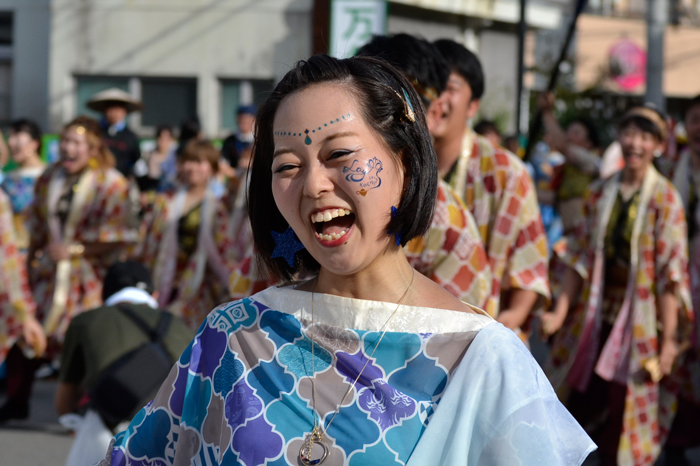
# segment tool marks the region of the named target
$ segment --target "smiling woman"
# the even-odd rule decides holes
[[[515,334],[412,269],[401,246],[429,229],[437,194],[436,160],[417,94],[398,72],[382,61],[364,58],[341,60],[316,55],[289,71],[259,111],[249,193],[249,213],[261,265],[275,279],[291,282],[221,306],[211,313],[153,401],[137,415],[102,464],[193,464],[206,458],[207,464],[244,465],[540,465],[578,465],[595,446],[556,399],[543,374]]]

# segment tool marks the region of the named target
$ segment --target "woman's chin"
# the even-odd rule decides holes
[[[83,170],[86,166],[85,164],[79,164],[75,162],[71,161],[64,161],[62,164],[64,170],[70,174],[74,174],[78,173]]]

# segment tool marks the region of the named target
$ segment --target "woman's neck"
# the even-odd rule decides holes
[[[389,302],[396,302],[403,296],[412,280],[413,269],[406,259],[403,250],[399,248],[397,252],[384,254],[368,267],[355,274],[347,275],[336,275],[324,269],[321,269],[317,282],[313,287],[315,291],[340,296],[359,299]]]
[[[463,139],[466,132],[466,126],[464,131],[458,135],[450,135],[440,138],[435,139],[434,144],[438,160],[438,171],[441,178],[445,176],[460,157],[462,151]]]
[[[206,183],[202,185],[189,185],[187,188],[187,193],[188,197],[195,198],[203,198],[207,187]]]
[[[638,169],[633,169],[628,167],[624,167],[622,171],[621,184],[630,187],[639,187],[642,183],[647,170],[648,170],[648,166],[645,166]]]
[[[20,164],[20,168],[26,169],[31,168],[38,168],[44,166],[44,164],[41,160],[38,154],[34,153],[28,157]]]

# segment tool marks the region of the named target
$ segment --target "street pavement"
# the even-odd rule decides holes
[[[63,466],[68,455],[73,440],[69,432],[58,423],[58,417],[54,409],[53,400],[57,385],[56,381],[38,380],[35,384],[29,420],[22,421],[13,421],[0,426],[0,466]],[[0,396],[0,404],[5,402],[4,397]]]

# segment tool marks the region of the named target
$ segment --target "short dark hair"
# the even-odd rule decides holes
[[[593,121],[586,117],[581,116],[577,116],[570,120],[567,125],[567,129],[571,125],[576,123],[582,125],[586,129],[588,141],[592,144],[594,148],[600,148],[600,138],[598,130],[596,126]]]
[[[445,90],[449,76],[449,66],[435,46],[424,39],[403,33],[386,36],[373,36],[372,40],[359,49],[357,55],[383,59],[402,72],[414,86],[423,100],[426,107]],[[437,95],[432,96],[431,88]]]
[[[490,133],[496,133],[500,138],[501,134],[497,126],[493,121],[487,120],[482,120],[474,126],[474,131],[478,134],[483,136]]]
[[[683,112],[683,120],[685,120],[687,116],[687,115],[691,109],[697,106],[700,106],[700,95],[697,95],[691,99],[685,104]]]
[[[635,112],[636,108],[633,108],[624,115],[622,117],[618,124],[618,131],[621,131],[632,125],[635,126],[642,131],[653,135],[659,142],[665,142],[667,136],[657,123]],[[653,112],[651,115],[654,119],[658,119],[662,123],[666,121],[666,116],[650,104],[640,107],[644,110]],[[655,112],[656,116],[653,115]]]
[[[452,71],[457,73],[465,79],[471,88],[473,99],[481,99],[485,89],[483,70],[480,61],[476,55],[461,44],[449,39],[441,39],[434,42],[434,44],[446,61]]]
[[[174,132],[173,128],[169,125],[160,125],[156,127],[155,138],[159,138],[163,132],[167,132],[172,136],[174,137]]]
[[[356,57],[341,60],[324,55],[317,55],[299,62],[285,75],[258,110],[248,195],[248,210],[260,267],[279,280],[292,280],[298,272],[317,272],[320,266],[306,249],[297,254],[294,269],[282,258],[271,258],[275,245],[271,232],[284,232],[289,226],[276,205],[272,193],[272,160],[274,151],[273,126],[275,115],[283,99],[292,94],[319,83],[335,83],[343,86],[356,97],[363,120],[373,129],[386,146],[389,152],[402,162],[406,179],[405,188],[396,213],[389,222],[387,231],[400,233],[402,245],[426,232],[431,222],[437,194],[437,160],[425,122],[425,115],[420,105],[418,95],[401,73],[384,61],[368,57]],[[416,121],[412,123],[404,118],[404,91],[415,113]]]
[[[103,282],[102,297],[103,302],[109,298],[109,297],[127,287],[136,287],[141,289],[150,294],[154,292],[154,287],[150,270],[144,265],[138,262],[130,260],[118,261],[109,268]]]
[[[37,152],[41,152],[42,140],[42,132],[39,126],[35,121],[26,118],[22,118],[13,121],[10,125],[9,128],[10,131],[16,133],[25,132],[30,136],[32,140],[38,143],[38,147]]]

